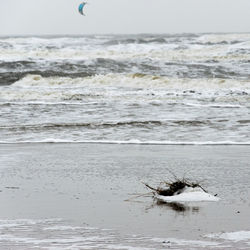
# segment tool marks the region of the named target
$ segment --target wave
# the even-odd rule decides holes
[[[167,43],[167,41],[164,37],[160,37],[156,38],[154,37],[151,37],[147,38],[134,38],[116,39],[110,40],[103,43],[103,45],[110,45],[127,44],[151,44],[149,43],[158,44],[163,44]]]
[[[21,79],[27,75],[40,75],[43,77],[67,77],[76,78],[81,77],[92,76],[98,74],[113,73],[126,72],[126,69],[131,67],[128,62],[121,62],[110,59],[98,58],[93,60],[77,61],[57,61],[55,62],[51,61],[47,62],[44,60],[35,61],[37,60],[28,60],[6,61],[0,61],[0,70],[1,68],[0,77],[0,84],[10,84],[15,82]]]
[[[180,126],[185,127],[189,127],[208,126],[212,124],[212,122],[208,120],[176,120],[166,120],[162,121],[158,120],[127,121],[111,122],[84,122],[62,123],[47,123],[31,124],[9,125],[0,125],[0,129],[4,130],[13,131],[44,131],[48,132],[49,130],[68,129],[80,128],[95,129],[101,129],[126,127],[133,128],[145,128],[152,129],[152,128],[156,129],[157,126],[165,126],[178,127]],[[250,120],[239,120],[238,123],[245,124],[250,123]],[[224,122],[229,120],[221,120]]]
[[[17,126],[8,126],[0,125],[0,128],[3,129],[14,130],[19,129],[24,130],[31,129],[29,130],[40,129],[50,129],[65,128],[84,127],[96,129],[94,128],[103,128],[116,127],[125,126],[142,127],[151,126],[151,125],[155,126],[159,126],[164,124],[163,122],[154,120],[150,120],[148,121],[126,121],[114,122],[86,123],[55,123],[35,124],[28,124]],[[194,125],[203,123],[200,121],[173,121],[173,123],[179,123],[183,125],[186,124],[192,124]]]
[[[45,59],[16,60],[12,61],[0,61],[0,84],[11,84],[21,79],[27,75],[33,74],[40,75],[44,77],[67,77],[74,78],[98,75],[113,74],[142,74],[163,76],[168,77],[198,79],[205,78],[240,79],[249,79],[250,75],[250,70],[245,70],[250,67],[250,59],[241,58],[241,60],[236,63],[232,62],[226,64],[213,60],[190,62],[190,60],[173,61],[169,60],[164,60],[156,58],[138,58],[136,56],[132,58],[95,58],[83,60],[65,60],[49,61]]]
[[[83,86],[90,84],[90,85],[95,84],[107,86],[123,86],[146,87],[144,88],[153,87],[166,87],[174,89],[178,89],[179,88],[185,90],[200,89],[198,90],[207,89],[223,89],[223,87],[226,89],[235,89],[250,90],[250,81],[246,80],[213,78],[214,79],[197,79],[183,78],[167,77],[159,75],[151,75],[139,73],[129,74],[118,74],[111,73],[103,75],[102,74],[98,75],[79,77],[77,79],[70,77],[59,76],[53,77],[45,77],[41,75],[32,74],[28,74],[18,81],[11,86],[27,87],[34,86],[40,87],[58,86],[71,86],[73,87],[79,85]]]
[[[238,95],[248,95],[250,90],[250,81],[246,80],[232,79],[223,79],[219,78],[207,79],[199,78],[201,79],[180,78],[160,76],[161,75],[150,75],[138,73],[132,74],[117,74],[109,73],[111,74],[100,75],[96,75],[85,77],[80,77],[76,78],[59,76],[55,77],[44,77],[41,75],[27,75],[12,85],[14,87],[42,87],[40,88],[49,87],[62,87],[60,88],[70,87],[74,88],[78,86],[80,87],[89,86],[98,86],[123,87],[146,88],[144,89],[153,88],[163,88],[181,90],[185,91],[184,94],[192,94],[196,91],[218,90],[222,90],[239,91]]]
[[[205,34],[200,36],[195,40],[198,42],[204,43],[207,44],[207,43],[214,44],[234,44],[250,40],[250,34],[248,33],[225,33],[223,34]]]
[[[226,108],[230,109],[245,108],[249,106],[246,106],[238,104],[225,104],[221,103],[213,104],[208,104],[192,103],[184,103],[183,105],[187,106],[198,107],[202,107],[217,108]]]
[[[236,48],[229,44],[218,46],[217,45],[213,46],[201,44],[192,44],[194,45],[186,44],[171,43],[169,44],[128,44],[130,45],[122,44],[107,47],[103,45],[101,48],[73,48],[51,49],[46,48],[37,50],[32,48],[26,51],[19,48],[9,49],[1,49],[1,59],[5,61],[27,60],[31,60],[35,61],[44,60],[48,62],[61,61],[68,61],[73,60],[75,61],[92,60],[99,58],[118,60],[126,60],[135,61],[138,59],[147,59],[149,58],[161,61],[190,62],[200,62],[216,60],[221,63],[225,62],[226,63],[236,62],[240,60],[250,60],[250,55],[236,52],[242,47]],[[244,48],[245,51],[248,51],[250,46]]]
[[[200,106],[208,105],[216,107],[235,107],[239,108],[248,105],[250,98],[250,82],[246,80],[222,79],[217,78],[213,79],[202,79],[174,78],[155,75],[149,75],[138,73],[134,74],[116,74],[96,75],[85,77],[72,78],[70,77],[44,77],[40,75],[28,75],[8,87],[2,87],[0,93],[0,104],[23,102],[25,103],[32,102],[49,102],[47,103],[56,102],[56,103],[65,102],[71,103],[79,102],[86,103],[88,100],[90,103],[103,100],[116,100],[133,102],[139,104],[146,103],[160,106],[164,103],[180,104],[192,106]]]
[[[103,74],[116,73],[133,73],[133,68],[139,72],[163,74],[161,67],[156,65],[152,60],[143,61],[115,60],[107,58],[96,58],[91,60],[69,61],[52,61],[40,60],[38,61],[34,60],[0,61],[0,84],[11,84],[19,80],[28,75],[39,75],[43,77],[67,77],[74,78],[91,76]]]
[[[28,75],[39,75],[43,77],[69,77],[73,78],[86,77],[95,75],[95,72],[91,73],[92,72],[67,72],[55,70],[29,70],[27,71],[9,72],[1,73],[0,76],[0,86],[3,85],[9,85],[14,83],[24,78]]]
[[[58,102],[54,101],[55,102],[43,101],[16,101],[12,101],[2,102],[0,100],[0,105],[1,107],[10,106],[37,106],[43,105],[50,106],[68,106],[66,105],[75,106],[94,105],[98,105],[98,102],[90,102],[92,101],[84,102],[74,102],[62,101]],[[205,107],[212,108],[232,109],[247,108],[249,108],[250,106],[237,104],[226,104],[220,103],[214,104],[210,104],[190,103],[186,102],[180,103],[173,103],[172,101],[171,105],[180,105],[201,108]],[[152,105],[159,106],[163,105],[161,101],[151,101],[150,104]]]
[[[250,34],[217,34],[201,35],[173,34],[171,35],[142,35],[110,36],[75,37],[43,38],[18,38],[0,39],[1,58],[5,61],[28,60],[46,60],[44,61],[87,60],[102,58],[116,60],[134,60],[140,58],[152,58],[163,61],[172,61],[181,62],[186,61],[199,62],[209,60],[216,60],[222,62],[231,62],[241,60],[249,60],[250,56],[247,52],[250,48],[249,42],[250,38]]]
[[[250,145],[250,141],[243,142],[231,141],[142,141],[134,139],[134,140],[123,141],[103,140],[81,140],[83,141],[66,140],[53,138],[49,138],[47,139],[36,141],[37,140],[27,141],[10,142],[6,141],[0,141],[0,144],[17,144],[48,143],[64,143],[85,144],[112,144],[133,145],[170,145],[183,146],[187,145],[193,146],[191,145],[210,146],[228,146],[233,145],[244,146],[248,146]]]

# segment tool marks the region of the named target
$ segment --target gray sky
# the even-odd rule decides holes
[[[55,34],[83,34],[106,33],[168,33],[191,32],[250,32],[250,0],[88,0],[89,4],[85,9],[86,16],[84,17],[79,14],[77,9],[82,0],[0,0],[0,35],[4,35]]]

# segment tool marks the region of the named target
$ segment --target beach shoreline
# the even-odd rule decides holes
[[[214,233],[250,230],[248,221],[250,203],[248,199],[250,190],[248,179],[250,170],[249,161],[249,146],[229,146],[145,145],[79,144],[70,144],[42,143],[38,144],[0,144],[0,157],[1,180],[0,193],[1,206],[0,210],[1,220],[36,219],[48,219],[59,218],[73,225],[86,225],[97,228],[116,230],[122,235],[131,234],[159,237],[170,237],[193,240],[199,240],[205,235]],[[205,187],[213,194],[218,194],[222,201],[207,203],[198,203],[185,206],[179,210],[172,206],[156,204],[151,197],[143,197],[125,202],[135,194],[149,192],[140,181],[144,181],[154,185],[165,179],[172,177],[170,171],[180,178],[184,176],[193,180],[204,181]]]

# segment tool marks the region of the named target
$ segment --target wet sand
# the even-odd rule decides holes
[[[32,220],[49,219],[60,219],[60,226],[82,226],[113,230],[116,232],[117,242],[123,243],[125,235],[137,235],[161,239],[170,238],[192,240],[204,240],[205,235],[213,233],[241,231],[250,231],[249,216],[250,218],[250,184],[249,180],[250,172],[250,146],[175,146],[84,144],[48,144],[0,144],[0,151],[0,205],[0,230],[3,221],[26,219]],[[156,185],[161,181],[171,178],[169,171],[180,177],[186,176],[194,180],[203,180],[204,186],[210,193],[219,195],[221,201],[213,203],[195,203],[181,206],[161,204],[157,204],[151,197],[141,197],[134,200],[124,201],[136,194],[149,192],[141,182],[146,182],[152,185]],[[160,239],[160,245],[152,245],[152,247],[161,249],[163,243]],[[8,246],[14,246],[20,249],[18,244],[11,241]],[[0,239],[1,245],[4,236],[8,231],[1,231],[2,235]],[[242,242],[238,243],[230,243],[232,248],[239,244],[246,246]],[[187,249],[191,245],[188,243],[180,249]],[[144,247],[138,243],[134,242],[134,246]],[[67,229],[62,237],[67,237]],[[25,237],[25,231],[22,231],[22,237]],[[148,245],[146,238],[143,243]],[[59,226],[56,222],[52,226]]]

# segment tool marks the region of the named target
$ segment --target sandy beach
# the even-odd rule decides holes
[[[0,144],[0,174],[1,178],[0,191],[0,227],[1,231],[0,244],[8,249],[34,248],[57,249],[95,249],[115,249],[119,246],[123,249],[163,249],[170,245],[174,249],[199,249],[203,247],[213,250],[215,246],[231,250],[240,245],[244,250],[249,246],[250,238],[238,241],[228,240],[219,238],[217,234],[242,231],[249,232],[250,228],[248,219],[250,215],[249,209],[250,203],[249,198],[250,190],[249,177],[250,171],[249,146],[226,146],[120,145],[101,144],[33,143],[29,144]],[[157,204],[151,196],[130,199],[135,195],[149,192],[141,182],[145,182],[155,185],[162,181],[172,177],[169,171],[180,177],[184,176],[194,180],[200,180],[209,192],[221,198],[219,202],[186,203],[181,206],[162,204]],[[97,240],[88,242],[86,236],[90,235]],[[52,238],[50,242],[46,237]],[[91,232],[85,233],[91,228]]]

